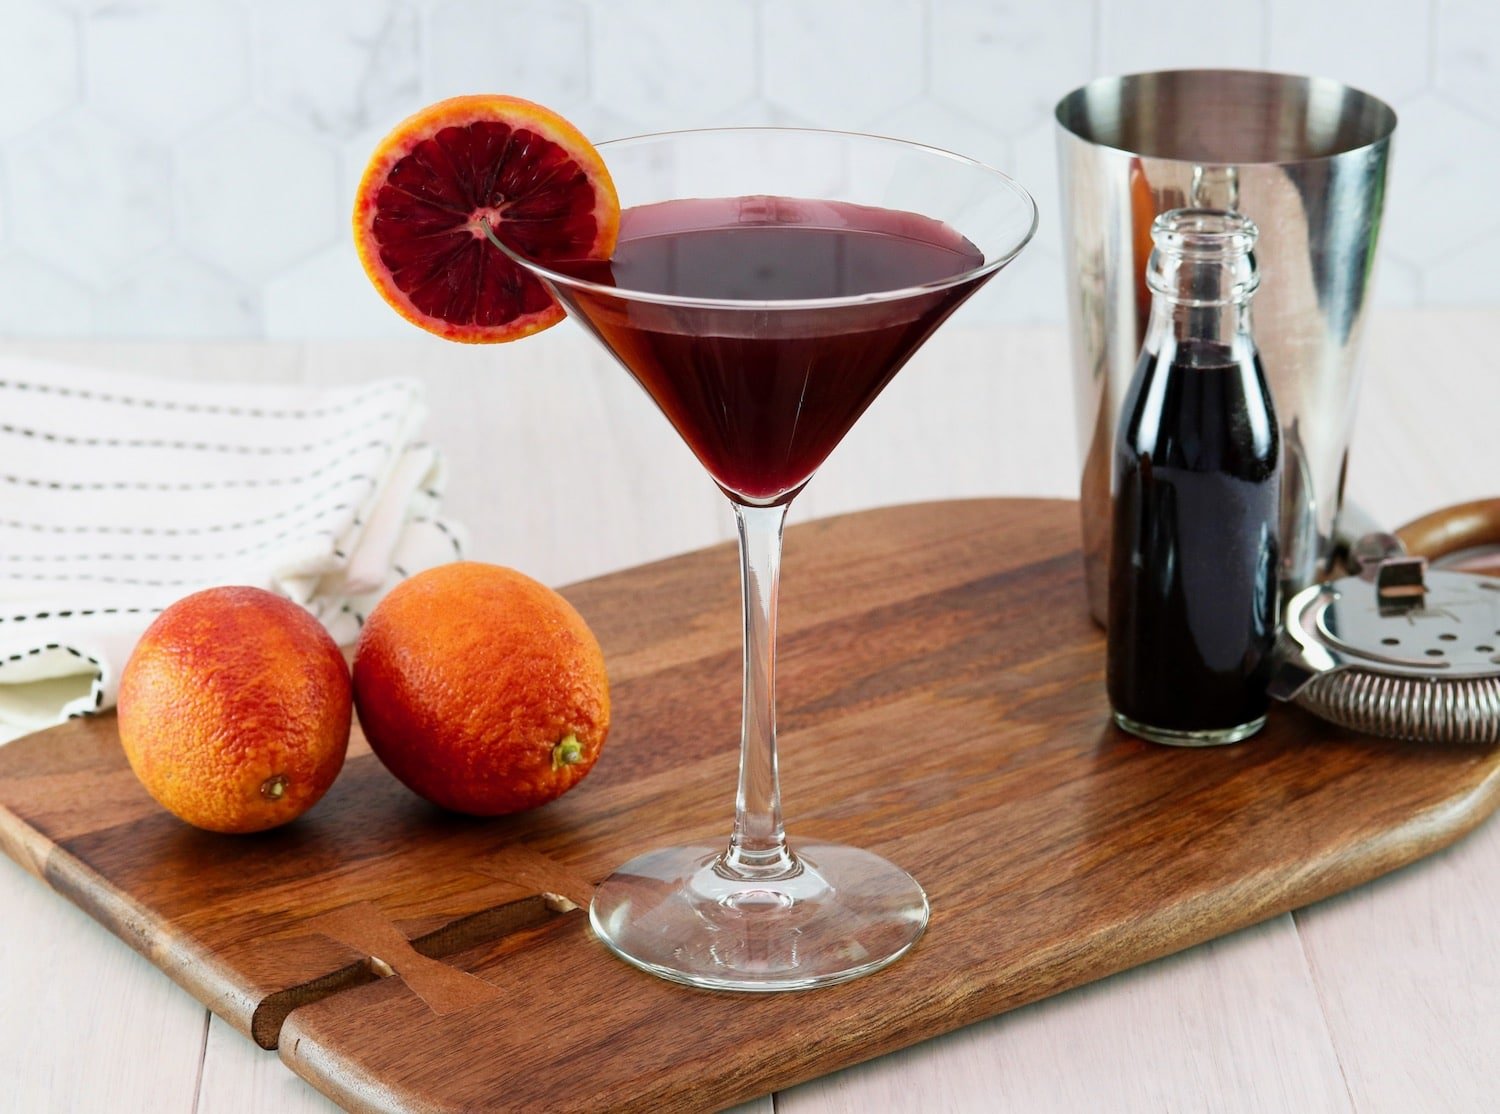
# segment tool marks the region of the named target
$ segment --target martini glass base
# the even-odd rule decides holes
[[[909,874],[874,853],[838,844],[806,843],[791,857],[790,866],[773,872],[734,872],[726,868],[724,851],[706,846],[684,846],[649,852],[626,863],[600,885],[590,906],[593,930],[621,959],[666,979],[708,989],[758,992],[806,989],[845,981],[889,965],[912,947],[927,925],[929,910],[925,893]]]

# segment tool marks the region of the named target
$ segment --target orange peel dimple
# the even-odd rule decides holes
[[[493,93],[454,97],[426,107],[399,124],[376,147],[357,187],[353,215],[354,242],[364,272],[381,295],[405,320],[446,339],[468,343],[511,341],[549,327],[564,316],[562,309],[536,278],[486,241],[482,225],[490,222],[502,240],[540,263],[565,259],[608,259],[615,246],[621,214],[617,192],[601,156],[577,128],[552,110],[520,98]]]
[[[564,766],[576,765],[583,760],[583,747],[574,733],[570,733],[552,749],[552,768],[554,772]]]

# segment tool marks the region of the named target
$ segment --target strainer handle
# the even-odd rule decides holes
[[[1470,572],[1500,576],[1500,498],[1489,498],[1448,507],[1421,517],[1398,529],[1397,534],[1409,553],[1435,559],[1454,556],[1458,559],[1444,562],[1445,566]]]

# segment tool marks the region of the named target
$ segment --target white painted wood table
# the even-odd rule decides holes
[[[1476,1112],[1500,1110],[1500,947],[1500,822],[1491,822],[1450,850],[1355,891],[1181,954],[774,1096],[745,1109],[802,1114],[879,1110],[1010,1111],[1245,1111]],[[471,529],[471,553],[561,584],[731,538],[731,519],[722,499],[641,393],[570,324],[504,350],[462,348],[433,341],[294,345],[6,343],[0,349],[179,376],[334,383],[392,374],[418,374],[429,384],[430,435],[452,461],[447,510]],[[206,1011],[136,953],[7,860],[0,859],[0,1111],[285,1112],[333,1109],[325,1099]],[[955,321],[889,388],[793,508],[792,522],[872,506],[964,495],[1074,495],[1075,447],[1064,335],[1060,329],[968,325]],[[1392,526],[1439,505],[1500,493],[1500,360],[1494,356],[1500,309],[1378,313],[1365,344],[1368,370],[1349,483],[1353,499]]]

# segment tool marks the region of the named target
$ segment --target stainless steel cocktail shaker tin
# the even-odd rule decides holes
[[[1385,102],[1332,80],[1243,71],[1185,70],[1099,79],[1068,94],[1056,107],[1068,299],[1082,468],[1081,502],[1090,609],[1101,624],[1106,615],[1112,445],[1122,399],[1140,350],[1151,299],[1144,282],[1152,221],[1163,211],[1186,206],[1242,211],[1261,228],[1258,256],[1263,283],[1255,305],[1254,331],[1284,433],[1282,585],[1288,593],[1310,584],[1325,568],[1332,549],[1358,390],[1358,349],[1368,308],[1396,114]]]

